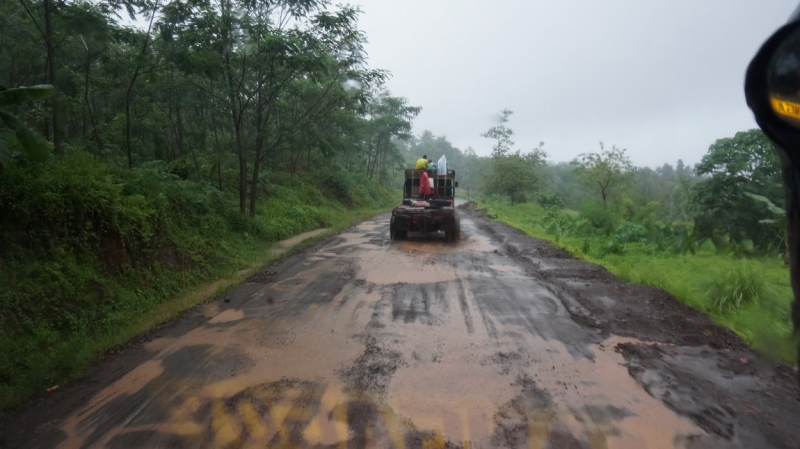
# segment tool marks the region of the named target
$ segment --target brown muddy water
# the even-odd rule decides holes
[[[6,442],[21,447],[368,447],[647,448],[751,447],[747,441],[770,442],[753,431],[723,433],[669,401],[670,382],[658,367],[634,367],[617,345],[648,350],[659,340],[641,341],[634,336],[621,337],[576,318],[576,311],[591,312],[547,280],[532,274],[531,263],[507,245],[510,240],[481,225],[481,218],[462,216],[462,241],[448,245],[440,235],[414,236],[403,242],[388,241],[388,216],[384,213],[262,272],[222,298],[193,310],[178,324],[117,358],[101,363],[87,381],[66,389],[61,398],[72,408],[53,411],[40,422],[29,409],[15,418],[28,433],[5,429]],[[681,347],[663,342],[652,349],[677,354]]]

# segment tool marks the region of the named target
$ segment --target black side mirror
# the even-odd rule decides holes
[[[773,143],[782,160],[784,183],[786,188],[787,242],[790,253],[790,275],[794,298],[792,306],[792,318],[796,338],[800,330],[800,23],[795,15],[795,20],[782,27],[765,42],[748,67],[745,83],[745,94],[748,106],[752,109],[758,124]],[[800,360],[800,348],[797,359]]]
[[[457,180],[454,184],[454,188],[455,186],[457,189],[459,184]]]
[[[786,153],[790,160],[800,161],[800,22],[794,22],[780,28],[761,48],[748,67],[745,84],[745,93],[748,105],[753,110],[756,120],[767,135],[780,147],[779,151]]]

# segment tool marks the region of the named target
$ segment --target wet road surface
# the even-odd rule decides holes
[[[26,447],[426,447],[601,448],[746,447],[737,436],[720,433],[668,401],[669,389],[660,387],[658,367],[633,369],[616,345],[639,349],[639,358],[653,347],[629,336],[622,337],[576,317],[592,316],[592,310],[531,273],[531,261],[544,273],[546,260],[520,259],[477,219],[462,215],[462,240],[456,244],[444,243],[443,236],[415,237],[399,243],[388,240],[388,215],[384,213],[256,275],[223,297],[189,312],[180,323],[139,346],[125,369],[108,366],[109,374],[90,385],[65,415],[40,424],[24,443]],[[598,305],[614,299],[597,298]]]

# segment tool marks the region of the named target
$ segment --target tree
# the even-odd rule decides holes
[[[103,17],[121,7],[126,7],[132,19],[135,17],[133,3],[143,4],[144,0],[111,0],[92,2],[57,0],[41,0],[37,1],[23,0],[18,0],[44,44],[45,50],[45,72],[43,78],[46,83],[53,86],[53,94],[49,97],[51,126],[54,150],[56,154],[63,154],[64,133],[62,119],[61,91],[62,87],[56,53],[69,39],[80,33],[91,32],[90,27],[97,25],[94,20],[84,21],[89,18]]]
[[[127,87],[125,94],[125,145],[128,161],[128,169],[132,168],[131,131],[131,108],[134,98],[133,94],[136,83],[143,72],[145,64],[147,64],[147,53],[152,44],[151,34],[153,30],[153,24],[159,9],[159,0],[155,0],[154,4],[147,7],[150,13],[150,17],[146,31],[140,44],[140,48],[133,59],[133,69]]]
[[[574,169],[587,185],[598,189],[602,199],[604,209],[606,209],[608,198],[614,189],[620,188],[626,184],[633,169],[631,162],[625,153],[626,149],[619,149],[614,145],[611,150],[605,150],[604,145],[600,141],[600,153],[582,153],[572,163],[578,166]]]
[[[39,32],[45,44],[46,52],[46,63],[47,81],[50,85],[57,86],[56,75],[56,65],[55,50],[57,46],[56,39],[54,35],[54,27],[53,23],[55,13],[59,5],[51,0],[42,0],[41,4],[43,24],[39,23],[25,0],[19,0],[21,5],[24,7],[30,19],[35,25]],[[62,137],[60,119],[61,112],[59,106],[59,98],[56,90],[50,97],[53,140],[55,150],[57,154],[62,154]]]
[[[187,2],[168,0],[17,0],[0,3],[0,71],[7,86],[22,86],[56,80],[57,102],[44,104],[28,102],[5,109],[28,126],[69,149],[86,150],[135,170],[140,165],[161,167],[182,177],[212,183],[220,190],[238,189],[239,213],[256,215],[260,199],[269,194],[268,187],[280,173],[326,170],[337,162],[350,169],[386,180],[392,170],[405,165],[397,142],[410,136],[411,122],[420,110],[405,99],[391,96],[383,87],[389,72],[367,68],[364,33],[357,28],[359,9],[347,6],[333,6],[329,0],[194,0]],[[117,24],[117,11],[124,7],[132,18],[141,15],[141,28]],[[23,149],[5,133],[3,157]]]
[[[547,154],[542,150],[543,142],[529,153],[523,153],[519,150],[511,153],[514,143],[511,139],[514,133],[512,129],[506,125],[514,111],[505,108],[499,114],[497,124],[480,135],[486,138],[494,139],[495,143],[492,148],[492,155],[490,175],[484,177],[482,184],[486,193],[492,193],[507,196],[512,204],[526,200],[526,194],[536,189],[539,183],[539,168],[543,165]],[[467,154],[471,160],[469,165],[475,167],[474,149]],[[471,167],[470,172],[478,171]]]
[[[367,145],[367,174],[371,179],[376,172],[376,167],[382,167],[377,170],[383,180],[387,178],[386,164],[391,154],[398,151],[393,141],[394,138],[408,139],[412,137],[410,133],[411,129],[411,121],[421,112],[421,107],[410,106],[405,98],[391,96],[388,91],[382,91],[373,96],[374,100],[367,107],[367,120],[364,124],[365,138]]]
[[[427,155],[433,162],[437,162],[442,155],[446,157],[448,168],[459,170],[459,178],[463,180],[465,175],[465,155],[461,150],[457,148],[444,136],[435,136],[430,130],[426,130],[420,135],[410,139],[410,150],[415,156]]]
[[[736,133],[734,137],[721,139],[714,142],[696,168],[697,174],[706,178],[691,189],[690,207],[695,216],[695,231],[698,237],[714,239],[716,244],[723,245],[729,241],[739,242],[750,239],[757,248],[767,250],[776,240],[775,230],[764,226],[759,221],[765,218],[761,204],[747,195],[749,193],[764,197],[775,204],[783,204],[784,198],[781,177],[781,163],[771,143],[761,130],[753,129],[748,131]]]
[[[547,156],[540,146],[527,153],[522,153],[519,149],[515,152],[493,158],[492,173],[484,182],[485,190],[490,193],[500,194],[508,197],[512,205],[526,200],[526,194],[531,193],[538,187],[540,179],[539,170],[544,163]]]
[[[514,142],[510,140],[514,133],[506,124],[513,113],[514,112],[508,109],[504,109],[499,113],[497,124],[485,132],[480,136],[492,139],[496,141],[492,148],[492,157],[499,157],[504,156],[510,151],[514,144]]]

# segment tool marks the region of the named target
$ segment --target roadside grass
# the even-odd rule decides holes
[[[274,242],[314,229],[329,228],[328,235],[395,205],[391,194],[377,184],[352,182],[347,172],[272,176],[254,219],[238,214],[235,192],[222,192],[202,184],[150,169],[124,170],[79,153],[37,168],[11,168],[0,177],[0,400],[0,411],[20,403],[24,399],[80,377],[103,353],[231,287],[277,257],[269,251]],[[337,192],[330,191],[330,178],[339,183]],[[324,235],[309,239],[301,246],[321,239]]]
[[[696,254],[669,251],[654,244],[640,243],[621,243],[612,236],[579,235],[563,232],[551,232],[553,227],[544,224],[546,212],[539,204],[528,203],[513,205],[494,202],[478,204],[492,217],[524,231],[531,236],[547,240],[577,257],[602,266],[627,282],[656,287],[671,293],[685,304],[707,313],[714,322],[732,329],[758,351],[788,362],[797,362],[796,343],[792,336],[790,309],[793,298],[788,271],[779,256],[743,258],[718,253],[712,246],[702,245]],[[574,211],[563,211],[568,214],[577,215]]]

